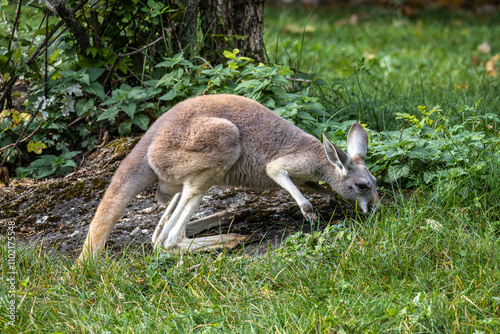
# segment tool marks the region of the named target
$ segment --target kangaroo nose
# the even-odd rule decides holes
[[[377,195],[376,201],[375,198],[373,202],[369,204],[368,208],[370,212],[378,212],[380,209],[380,204],[379,206],[380,200],[380,199]]]
[[[372,192],[372,201],[373,205],[375,205],[379,203],[380,202],[380,198],[377,191],[375,190],[373,191]]]

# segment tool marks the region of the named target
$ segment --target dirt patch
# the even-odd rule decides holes
[[[77,257],[87,232],[89,224],[102,197],[111,177],[123,158],[137,142],[138,138],[117,140],[85,157],[79,170],[63,178],[38,181],[30,179],[14,180],[9,187],[0,188],[0,230],[5,234],[7,223],[15,221],[17,237],[20,242],[40,246],[44,249],[56,249],[72,257]],[[260,253],[279,246],[285,237],[298,231],[310,232],[311,228],[322,229],[330,222],[334,223],[344,219],[343,208],[331,208],[320,195],[305,193],[320,215],[321,221],[314,226],[305,221],[296,203],[285,190],[257,192],[242,189],[214,187],[207,193],[192,219],[200,218],[221,211],[244,212],[233,223],[230,228],[231,232],[242,234],[261,233],[263,237],[243,247],[253,253]],[[133,249],[145,246],[152,249],[151,237],[164,209],[156,204],[155,197],[156,186],[152,186],[140,194],[132,201],[115,227],[106,244],[114,252],[120,252],[126,247]],[[211,229],[206,234],[222,233],[217,229]]]

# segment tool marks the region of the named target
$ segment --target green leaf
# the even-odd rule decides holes
[[[137,114],[133,119],[133,124],[134,124],[143,130],[147,130],[148,129],[149,121],[149,117],[148,117],[144,114]]]
[[[127,135],[131,133],[131,131],[132,121],[129,119],[127,119],[120,124],[118,128],[118,132],[123,136],[123,135]]]
[[[57,168],[55,167],[47,167],[49,168],[45,168],[37,169],[38,173],[35,177],[38,179],[42,179],[53,174],[57,171]]]
[[[30,166],[30,167],[37,168],[42,168],[44,167],[51,166],[54,160],[55,161],[57,158],[57,156],[53,155],[43,155],[36,160],[31,163]]]
[[[106,110],[98,117],[97,121],[105,120],[109,120],[113,118],[119,113],[119,109],[115,106],[112,106]]]
[[[141,101],[145,99],[147,95],[142,89],[135,87],[137,88],[134,88],[127,93],[126,98],[132,100]]]
[[[62,168],[69,167],[74,168],[78,168],[76,164],[73,160],[66,160],[59,166]]]
[[[160,100],[167,101],[173,100],[174,98],[178,96],[178,92],[174,89],[173,89],[169,91],[165,94],[159,98]]]
[[[432,156],[428,150],[422,147],[416,147],[414,148],[408,152],[408,158],[413,159],[418,159],[424,161],[433,159],[432,158]]]
[[[104,73],[105,69],[103,68],[88,68],[86,72],[88,75],[91,82],[95,81]]]
[[[82,99],[78,101],[75,105],[75,109],[77,114],[77,116],[81,116],[85,114],[88,114],[90,110],[94,107],[94,99],[92,98],[90,99]]]
[[[174,85],[174,81],[175,73],[171,72],[164,75],[157,83],[156,87],[166,86],[167,87],[172,86]]]
[[[121,104],[121,107],[126,114],[130,117],[133,118],[134,115],[137,108],[137,104],[132,102],[128,102],[130,103],[125,103]]]
[[[387,181],[390,182],[394,182],[401,178],[407,177],[410,173],[410,166],[408,165],[391,165],[388,170]]]
[[[106,95],[104,89],[104,88],[100,83],[96,82],[93,82],[88,85],[82,85],[82,89],[87,92],[95,95],[102,99],[104,99]]]
[[[316,122],[316,119],[312,116],[306,112],[302,111],[299,111],[297,114],[297,116],[303,120],[311,121],[312,122]]]
[[[398,315],[398,313],[397,309],[393,308],[390,308],[386,310],[387,314],[389,317],[393,317],[397,315]]]
[[[81,151],[71,151],[66,153],[65,153],[60,156],[61,157],[64,159],[71,159],[77,155],[81,153]]]

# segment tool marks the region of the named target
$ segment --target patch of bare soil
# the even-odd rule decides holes
[[[8,222],[14,221],[16,225],[17,238],[19,242],[51,250],[55,249],[72,257],[77,257],[87,232],[89,224],[102,197],[111,177],[121,161],[136,143],[138,138],[117,140],[85,157],[79,170],[63,178],[38,181],[30,179],[14,180],[9,187],[0,188],[0,232],[6,234]],[[231,232],[248,235],[262,234],[262,238],[242,246],[252,254],[259,253],[278,247],[285,237],[298,231],[309,232],[313,229],[323,229],[329,222],[333,223],[344,218],[343,209],[339,207],[332,209],[320,195],[305,193],[321,217],[321,222],[313,226],[305,222],[297,204],[285,190],[257,192],[242,189],[213,187],[207,194],[192,218],[197,219],[224,210],[245,213],[238,216],[230,227]],[[145,246],[152,251],[151,238],[164,209],[156,204],[154,195],[157,188],[153,186],[144,191],[132,201],[115,227],[107,242],[107,247],[118,253],[126,247],[130,250]],[[226,227],[222,232],[217,229],[209,230],[206,234],[227,233]]]

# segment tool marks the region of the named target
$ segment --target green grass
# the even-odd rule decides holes
[[[319,9],[308,14],[301,11],[271,10],[267,12],[266,48],[270,61],[280,61],[307,73],[314,72],[328,82],[328,87],[324,89],[327,99],[332,102],[331,108],[347,118],[357,117],[369,122],[379,130],[393,129],[395,112],[414,112],[418,105],[434,106],[438,104],[457,120],[463,120],[464,116],[459,110],[465,105],[473,105],[481,98],[484,103],[478,113],[497,112],[500,107],[500,81],[486,73],[485,64],[494,55],[500,52],[498,17],[475,17],[470,13],[453,13],[426,11],[417,19],[409,19],[390,11],[374,9],[368,13],[358,10],[359,23],[338,25],[339,21],[351,17],[352,13],[343,10],[333,11]],[[478,46],[487,41],[491,46],[491,51],[485,55],[478,51]],[[303,32],[305,26],[311,32]]]
[[[14,326],[9,325],[6,317],[10,290],[9,246],[3,240],[0,247],[0,330],[9,333],[155,333],[227,332],[242,333],[380,333],[500,333],[500,190],[496,186],[500,180],[500,167],[488,160],[486,178],[460,177],[410,191],[388,186],[383,190],[386,200],[380,212],[363,220],[347,220],[320,233],[300,234],[288,239],[281,249],[258,257],[229,253],[180,255],[167,252],[152,255],[149,251],[108,253],[105,261],[87,264],[84,271],[71,269],[74,259],[17,246],[14,258],[16,315]],[[447,14],[441,18],[430,12],[414,21],[386,11],[373,10],[370,17],[355,26],[336,26],[335,21],[351,15],[345,11],[306,13],[275,11],[266,13],[266,46],[268,55],[308,72],[318,72],[327,83],[319,87],[327,104],[343,119],[361,117],[372,129],[391,130],[401,124],[395,118],[395,112],[418,112],[416,106],[440,104],[450,123],[459,124],[474,112],[463,107],[482,99],[477,114],[498,113],[500,98],[500,80],[485,73],[484,63],[500,50],[500,27],[490,18],[476,18],[468,14]],[[316,30],[308,34],[276,32],[287,24],[312,25]],[[492,45],[491,54],[479,55],[476,46],[485,41]],[[481,57],[478,66],[471,66],[471,56]],[[499,136],[497,127],[488,136]]]
[[[251,257],[244,254],[190,254],[182,256],[165,252],[156,256],[147,252],[116,254],[101,263],[88,265],[84,273],[70,269],[73,261],[62,256],[52,256],[30,249],[18,249],[16,256],[18,317],[15,328],[3,327],[9,332],[96,332],[130,332],[234,332],[281,333],[304,332],[370,332],[473,333],[477,330],[490,334],[500,330],[498,315],[500,307],[500,244],[498,225],[487,224],[482,228],[477,224],[481,219],[482,211],[477,212],[472,220],[459,210],[445,210],[420,195],[408,199],[394,193],[394,204],[385,206],[380,213],[362,222],[346,221],[344,226],[334,226],[324,233],[315,233],[311,236],[301,234],[289,239],[283,248],[260,257]],[[1,245],[2,258],[6,259],[7,246]]]

